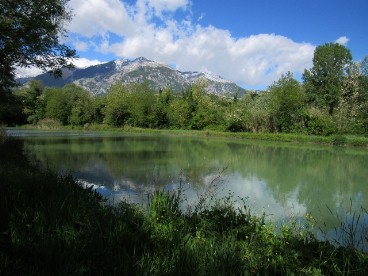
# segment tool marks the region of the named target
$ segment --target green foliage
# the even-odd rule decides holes
[[[33,65],[46,70],[52,69],[57,75],[61,75],[61,69],[66,66],[71,66],[69,59],[75,56],[75,51],[64,44],[59,43],[59,38],[65,34],[64,25],[71,20],[71,14],[67,5],[68,0],[51,0],[49,1],[37,0],[30,1],[26,0],[12,1],[14,0],[1,0],[0,6],[0,93],[14,85],[14,74],[15,66],[27,67]]]
[[[61,88],[46,88],[44,93],[45,109],[45,117],[48,118],[54,119],[60,121],[63,125],[67,124],[68,120],[68,116],[70,111],[70,106],[68,102],[65,94]]]
[[[205,81],[198,81],[179,94],[174,94],[172,89],[154,91],[149,82],[128,84],[118,83],[112,86],[106,96],[98,98],[92,96],[81,88],[72,84],[61,88],[42,88],[42,84],[32,81],[28,87],[15,90],[13,95],[6,95],[7,103],[0,105],[0,118],[3,122],[22,123],[26,118],[28,122],[34,124],[40,120],[49,119],[74,127],[82,126],[87,129],[96,128],[97,124],[105,123],[105,127],[176,129],[218,131],[264,133],[300,133],[327,136],[333,134],[357,134],[364,135],[368,133],[368,78],[365,74],[366,59],[359,64],[352,62],[350,50],[339,44],[329,43],[316,48],[313,61],[313,67],[303,74],[304,84],[297,82],[290,71],[283,75],[265,91],[257,92],[248,92],[241,96],[236,95],[232,98],[209,94],[206,90],[207,85]],[[24,111],[20,116],[16,114],[22,107]]]
[[[42,120],[37,121],[36,126],[41,129],[59,129],[62,125],[60,121],[56,119],[46,118],[44,119],[40,119]]]
[[[179,128],[184,129],[188,128],[191,116],[190,104],[185,99],[181,98],[175,98],[170,104],[168,108],[168,118],[171,126],[175,128]]]
[[[68,100],[70,104],[70,110],[68,116],[68,124],[75,125],[82,125],[94,122],[95,120],[98,106],[96,104],[96,99],[92,96],[91,96],[89,92],[73,84],[72,85],[68,85],[63,88],[64,91],[67,95]]]
[[[99,100],[90,95],[87,91],[73,84],[69,84],[62,88],[51,88],[47,87],[43,91],[39,92],[34,96],[35,89],[27,88],[20,91],[21,97],[28,99],[31,97],[36,97],[36,101],[33,101],[33,109],[28,107],[32,105],[25,105],[24,109],[24,113],[29,115],[28,118],[29,122],[36,124],[38,121],[46,119],[52,119],[58,121],[64,125],[70,124],[73,125],[82,125],[95,122],[101,122],[100,107],[101,104]]]
[[[331,116],[338,105],[341,94],[342,83],[346,73],[346,68],[352,61],[352,56],[350,50],[338,43],[327,43],[316,48],[313,59],[313,66],[310,70],[306,70],[303,75],[305,85],[309,103],[315,105],[320,108],[327,108]]]
[[[174,95],[172,89],[167,89],[163,91],[161,90],[160,89],[159,94],[157,100],[153,107],[153,127],[158,128],[167,128],[170,126],[169,115],[169,107],[174,98]]]
[[[141,245],[145,243],[145,235],[141,230],[143,216],[139,209],[131,205],[122,203],[114,209],[104,205],[100,196],[92,191],[84,189],[69,176],[60,177],[49,171],[42,171],[29,163],[28,159],[21,153],[22,148],[18,141],[9,140],[0,146],[2,153],[1,157],[0,176],[2,176],[0,202],[0,245],[2,249],[0,255],[0,271],[1,275],[16,274],[77,274],[81,273],[96,274],[113,273],[117,271],[124,274],[131,274],[134,270],[134,263],[136,256],[143,254]]]
[[[353,133],[362,134],[366,133],[365,127],[367,110],[366,107],[367,100],[366,93],[364,86],[364,76],[359,73],[359,64],[351,64],[347,70],[348,74],[343,82],[342,93],[339,104],[334,115],[334,119],[336,123],[339,133]]]
[[[368,77],[368,56],[365,56],[363,60],[360,65],[361,65],[360,68],[360,70],[363,76]]]
[[[325,136],[333,134],[337,132],[336,125],[334,124],[332,116],[326,111],[321,110],[313,107],[308,110],[306,121],[306,130],[308,134],[317,135],[323,135]]]
[[[44,89],[41,81],[33,80],[25,87],[25,88],[15,92],[16,93],[18,92],[19,96],[22,101],[23,105],[23,114],[25,115],[27,122],[33,124],[37,122],[40,118],[40,114],[38,113],[40,108],[39,106],[41,103],[41,99],[40,99]]]
[[[303,127],[303,119],[302,112],[304,108],[305,104],[305,96],[302,87],[299,82],[294,79],[292,73],[288,72],[287,74],[282,76],[277,82],[270,86],[269,91],[271,94],[270,107],[272,116],[274,119],[274,123],[277,130],[281,132],[295,132],[300,131]]]
[[[192,118],[190,128],[200,130],[210,126],[219,125],[223,123],[221,115],[222,111],[215,96],[212,97],[205,92],[206,83],[197,82],[193,86],[189,88],[188,94],[188,100],[190,108],[192,112],[191,117]]]
[[[20,98],[8,92],[1,93],[1,90],[0,92],[0,124],[6,124],[12,126],[25,123],[24,117],[22,113],[22,103]]]
[[[129,87],[129,91],[127,99],[128,108],[130,115],[129,119],[127,120],[127,124],[129,125],[143,127],[152,127],[154,123],[153,120],[153,107],[156,102],[156,98],[153,90],[149,88],[149,82],[145,82],[141,84],[131,84]]]
[[[114,85],[110,90],[106,98],[104,113],[106,123],[115,126],[121,126],[126,124],[134,126],[145,127],[150,127],[154,124],[153,120],[154,116],[153,112],[156,101],[153,91],[149,87],[148,82],[140,84],[133,84],[129,85],[119,84]]]
[[[336,135],[332,137],[332,141],[333,145],[340,146],[342,146],[346,144],[347,140],[348,139],[344,136],[340,135]]]
[[[254,102],[252,105],[250,113],[251,113],[251,117],[250,126],[253,132],[274,132],[274,128],[273,119],[271,115],[270,104],[271,98],[271,94],[267,92],[262,92],[254,98]]]
[[[120,126],[125,124],[130,115],[128,108],[127,97],[128,99],[128,91],[127,87],[122,84],[117,84],[112,86],[107,96],[106,95],[105,107],[103,111],[105,118],[104,120],[107,124],[115,126]]]
[[[228,109],[226,110],[224,115],[225,119],[226,126],[226,130],[233,132],[238,132],[245,131],[247,130],[247,126],[245,124],[243,120],[247,110],[242,109],[242,108],[241,104],[237,102],[230,105]]]

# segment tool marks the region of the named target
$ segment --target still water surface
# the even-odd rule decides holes
[[[176,189],[180,184],[184,187],[187,204],[195,204],[200,194],[212,191],[219,198],[232,194],[236,197],[246,198],[247,205],[257,214],[266,213],[267,217],[278,223],[293,218],[302,218],[309,212],[319,221],[329,238],[336,238],[335,229],[339,229],[341,222],[350,222],[353,218],[349,210],[354,210],[354,220],[359,216],[357,235],[367,232],[368,220],[367,212],[368,208],[368,150],[360,149],[310,145],[301,145],[209,138],[180,137],[176,136],[85,132],[66,132],[23,130],[11,130],[7,132],[24,140],[27,153],[43,165],[61,172],[71,173],[78,179],[85,183],[99,185],[99,191],[113,203],[125,198],[133,202],[142,202],[148,193],[156,189]]]

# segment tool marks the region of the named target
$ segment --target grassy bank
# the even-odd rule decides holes
[[[21,142],[6,138],[0,145],[0,249],[0,275],[57,274],[138,275],[215,275],[272,274],[311,274],[316,275],[333,274],[340,275],[352,273],[363,276],[368,270],[368,256],[352,248],[336,247],[327,242],[320,242],[311,233],[312,221],[303,226],[292,222],[279,228],[265,222],[264,218],[252,216],[245,204],[241,209],[235,209],[234,199],[230,197],[215,201],[210,198],[203,197],[197,205],[183,211],[179,208],[181,200],[185,200],[185,195],[175,193],[157,192],[151,195],[146,210],[140,206],[124,202],[115,207],[107,206],[99,195],[90,190],[83,189],[70,177],[61,177],[50,171],[42,171],[23,155]]]
[[[233,139],[252,140],[257,140],[275,142],[294,143],[317,144],[341,146],[347,146],[368,148],[368,137],[352,135],[341,135],[321,136],[301,134],[291,133],[259,133],[237,132],[228,132],[209,130],[199,130],[157,129],[140,128],[128,126],[122,127],[112,127],[107,125],[97,124],[92,124],[84,127],[79,127],[55,125],[37,125],[39,126],[27,125],[21,127],[24,128],[50,129],[55,130],[69,130],[92,131],[99,131],[122,132],[131,133],[156,134],[202,137],[216,137]]]

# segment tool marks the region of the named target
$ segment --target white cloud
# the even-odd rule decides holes
[[[349,40],[350,39],[345,36],[341,36],[343,37],[339,37],[335,42],[340,44],[346,46]]]
[[[83,68],[91,66],[96,65],[103,63],[103,62],[100,61],[95,59],[94,60],[90,60],[86,58],[77,58],[73,60],[73,64],[78,68]]]
[[[88,44],[88,43],[80,41],[78,41],[74,43],[75,47],[76,50],[79,51],[83,52],[87,51],[89,47]]]
[[[16,70],[16,78],[19,78],[32,77],[36,76],[44,72],[40,69],[36,67],[32,66],[33,67],[17,67]]]
[[[156,16],[161,16],[164,11],[173,12],[179,9],[181,9],[186,10],[190,3],[188,0],[147,0],[148,6],[152,7],[155,11]]]
[[[17,67],[16,70],[16,78],[30,77],[34,77],[43,73],[44,73],[44,71],[34,66],[30,66],[32,67]],[[86,58],[75,58],[77,59],[73,59],[73,64],[78,68],[83,68],[103,63],[103,62],[100,61],[95,59],[94,60],[90,60]]]
[[[70,5],[73,10],[74,16],[69,28],[70,31],[84,36],[90,38],[94,36],[104,35],[108,32],[112,32],[122,36],[126,35],[130,35],[135,27],[131,18],[128,13],[128,11],[125,6],[120,0],[71,0]]]
[[[211,27],[203,28],[198,26],[195,32],[175,40],[172,31],[165,29],[155,29],[126,39],[122,42],[111,45],[112,52],[119,56],[132,57],[143,56],[171,64],[175,63],[178,70],[192,70],[205,71],[220,75],[235,82],[246,85],[267,85],[278,79],[280,75],[288,71],[301,73],[306,68],[311,67],[315,47],[306,43],[297,43],[285,37],[272,34],[266,34],[254,35],[246,38],[234,39],[228,31]]]
[[[130,58],[141,56],[170,64],[175,64],[178,70],[190,70],[205,71],[219,75],[243,85],[250,86],[264,86],[270,84],[288,71],[298,74],[311,67],[315,46],[308,43],[298,43],[286,37],[273,34],[259,34],[246,37],[234,38],[229,31],[217,28],[213,26],[204,27],[193,21],[190,16],[180,21],[175,20],[173,16],[161,17],[167,13],[174,13],[177,9],[190,10],[191,1],[187,0],[137,0],[133,6],[117,0],[87,0],[83,1],[72,0],[71,3],[76,15],[71,24],[70,32],[84,39],[99,40],[98,44],[93,48],[102,53],[112,53],[119,57]],[[113,40],[109,38],[109,34],[115,35]],[[343,43],[347,39],[340,38]]]

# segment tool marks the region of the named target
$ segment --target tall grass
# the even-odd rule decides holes
[[[311,225],[302,229],[296,224],[290,223],[277,227],[271,223],[267,223],[264,216],[253,216],[243,200],[235,198],[231,195],[221,200],[211,197],[211,192],[204,193],[197,204],[185,209],[181,207],[186,194],[180,189],[176,192],[157,191],[151,194],[146,207],[125,202],[113,207],[105,203],[103,198],[90,189],[84,189],[70,176],[61,177],[50,171],[44,171],[31,164],[22,152],[22,146],[19,141],[8,139],[0,145],[0,249],[0,275],[94,274],[99,275],[210,275],[291,274],[336,275],[352,273],[363,276],[368,270],[368,255],[351,247],[341,246],[337,247],[330,243],[318,241],[310,231]]]
[[[330,213],[331,217],[340,222],[339,226],[335,227],[331,230],[327,232],[324,223],[315,223],[319,225],[318,229],[321,236],[326,240],[330,240],[334,244],[339,247],[349,248],[353,249],[357,249],[363,252],[368,253],[368,212],[365,208],[361,207],[358,210],[354,208],[352,200],[350,200],[350,205],[346,212],[342,214],[337,213],[333,211],[327,206],[326,207]]]

